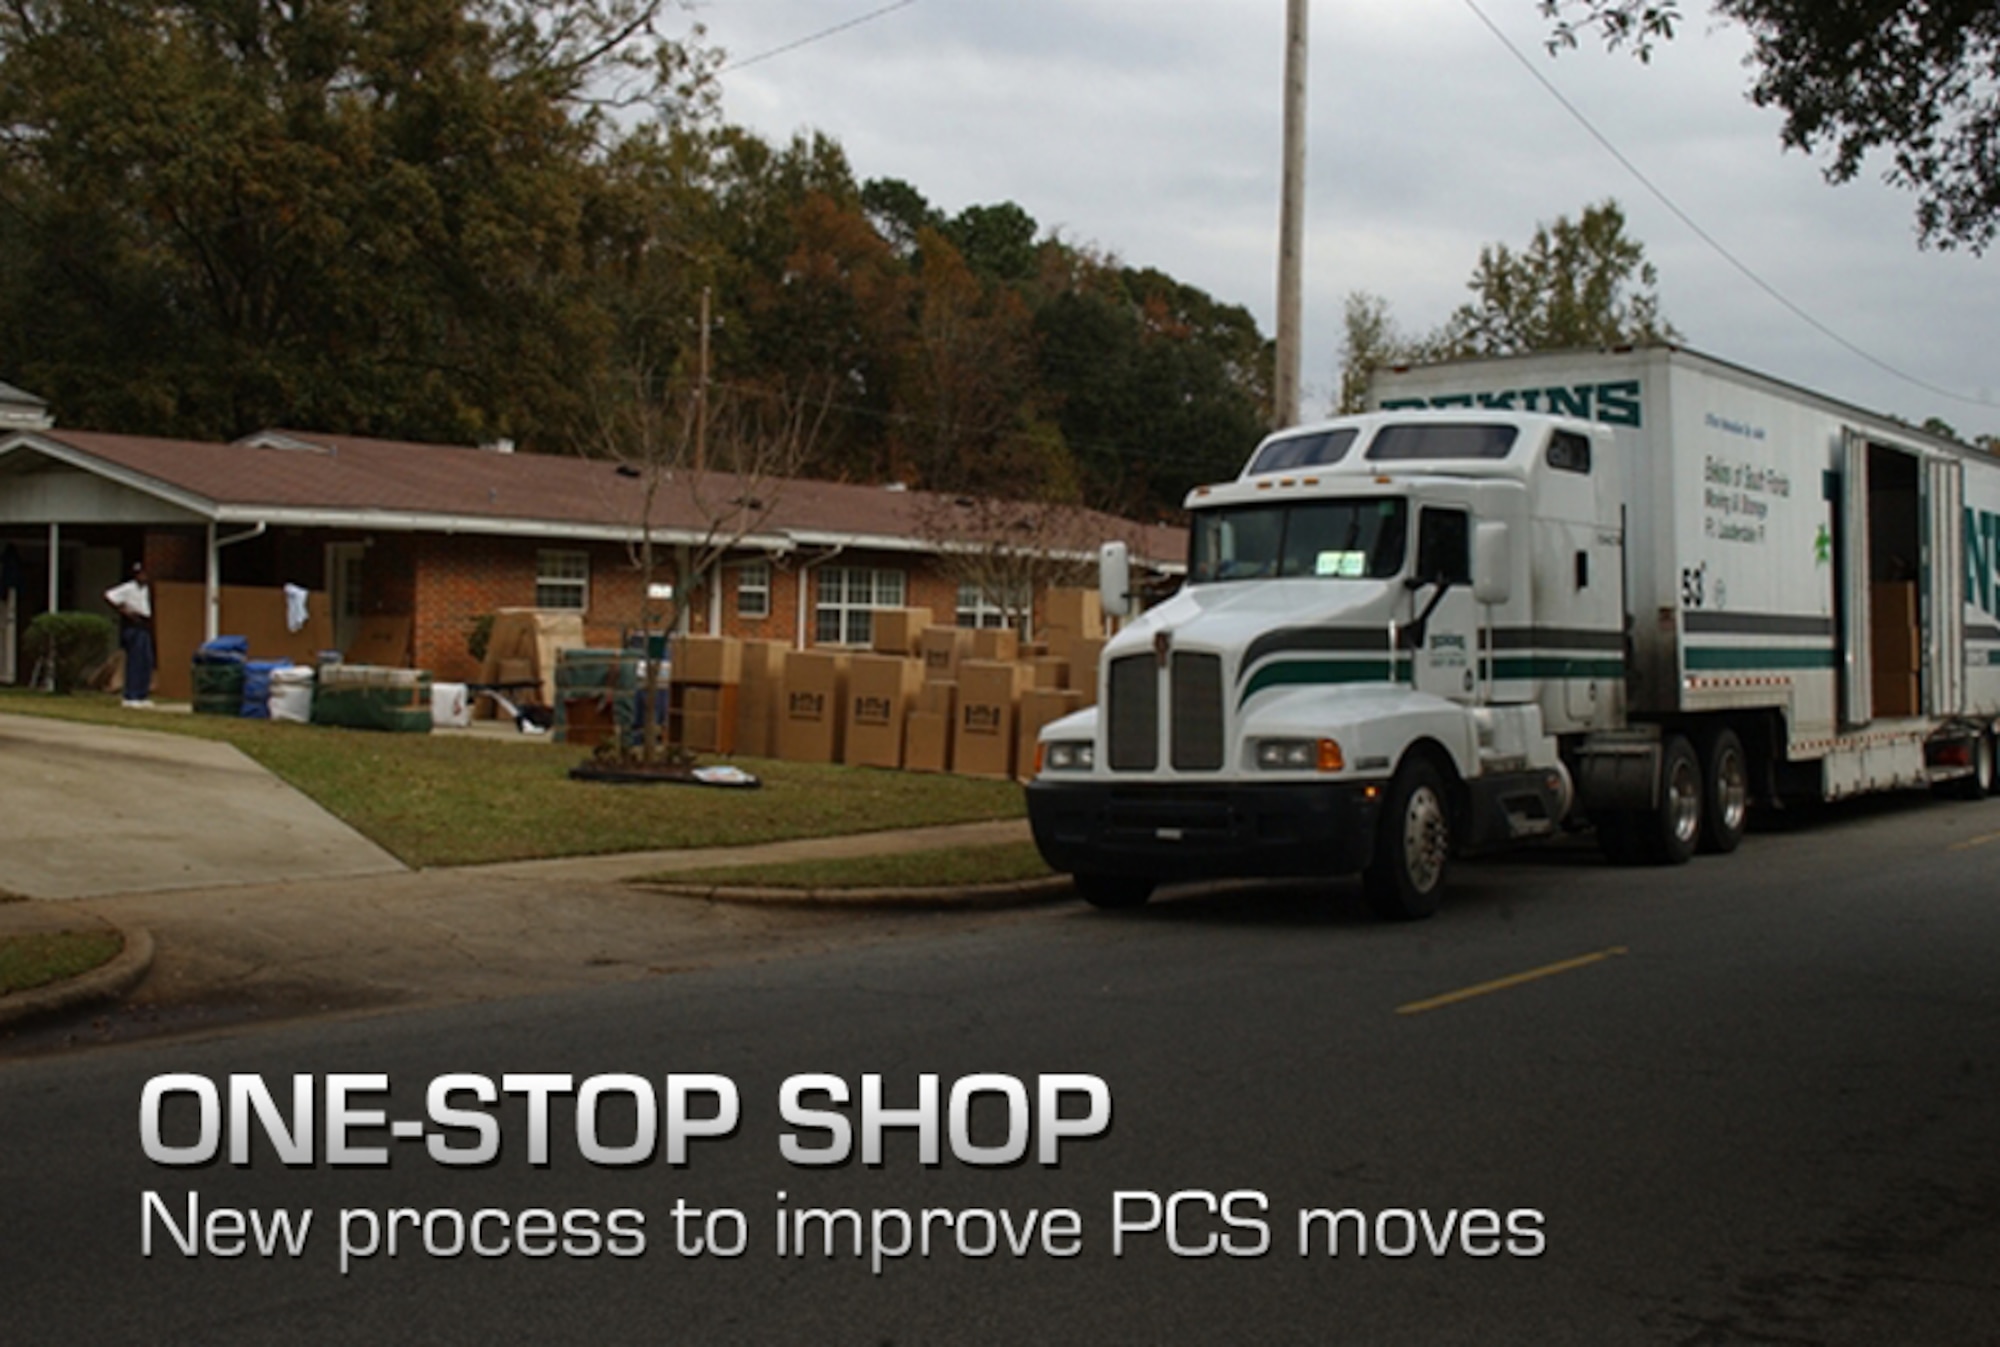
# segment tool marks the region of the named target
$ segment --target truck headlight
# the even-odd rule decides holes
[[[1325,773],[1340,772],[1345,765],[1339,744],[1331,739],[1286,738],[1257,740],[1255,744],[1255,759],[1258,769],[1274,771],[1317,771]]]
[[[1091,741],[1053,741],[1043,745],[1043,769],[1051,771],[1090,771],[1094,765],[1094,749]]]

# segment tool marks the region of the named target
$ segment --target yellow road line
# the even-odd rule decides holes
[[[1395,1012],[1400,1015],[1414,1015],[1521,985],[1529,982],[1592,965],[1610,958],[1628,953],[1628,947],[1619,946],[1561,961],[1399,1006]]]
[[[1953,845],[1947,849],[1951,851],[1959,851],[1968,850],[2000,840],[2000,831],[1972,838]]]

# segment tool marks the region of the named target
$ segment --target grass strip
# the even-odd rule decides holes
[[[854,767],[747,759],[733,759],[764,782],[761,790],[728,789],[678,784],[612,785],[571,781],[566,773],[588,754],[583,748],[446,734],[397,734],[224,717],[124,710],[114,695],[83,694],[61,697],[24,690],[0,690],[0,712],[33,714],[228,742],[410,866],[441,866],[643,850],[735,845],[1017,817],[1026,813],[1023,791],[1012,782]]]
[[[51,931],[0,937],[0,995],[31,989],[85,973],[110,961],[123,948],[123,937],[111,931]]]
[[[800,889],[964,887],[1048,878],[1052,873],[1031,841],[947,850],[931,850],[848,858],[659,872],[634,879],[638,883],[745,886]]]

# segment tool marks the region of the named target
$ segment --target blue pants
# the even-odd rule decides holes
[[[144,701],[149,699],[155,663],[154,641],[151,630],[133,623],[121,629],[120,640],[125,659],[124,670],[124,699],[128,701]]]

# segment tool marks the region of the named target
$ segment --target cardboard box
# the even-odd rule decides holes
[[[896,768],[902,765],[904,724],[909,711],[923,685],[924,664],[920,659],[887,655],[853,655],[850,660],[844,710],[842,761],[849,764]]]
[[[1037,764],[1037,747],[1041,730],[1047,725],[1077,710],[1081,705],[1078,693],[1071,689],[1035,688],[1023,692],[1019,705],[1015,760],[1017,773],[1025,778],[1033,774]]]
[[[1054,656],[1045,656],[1034,659],[1030,665],[1032,672],[1032,686],[1041,689],[1068,689],[1070,672],[1067,660]]]
[[[919,691],[914,709],[925,713],[941,715],[949,723],[956,709],[958,691],[956,682],[926,680]]]
[[[779,705],[782,691],[784,663],[788,648],[784,643],[772,641],[743,641],[741,648],[741,683],[738,690],[736,746],[739,754],[759,757],[775,756]]]
[[[1101,636],[1103,631],[1103,615],[1099,592],[1094,588],[1051,589],[1045,597],[1043,629],[1048,631],[1061,630],[1087,637]]]
[[[970,656],[974,633],[969,629],[934,625],[924,630],[920,636],[919,647],[927,679],[951,680],[956,678],[959,665]]]
[[[931,611],[923,606],[873,610],[871,619],[872,635],[871,647],[875,653],[906,657],[919,655],[922,633],[932,624]]]
[[[480,682],[536,682],[536,690],[515,688],[509,698],[518,704],[554,707],[557,698],[556,673],[561,650],[586,646],[582,614],[547,612],[535,609],[504,608],[495,610],[479,678]],[[493,714],[492,699],[482,699],[474,716]]]
[[[671,681],[678,683],[736,686],[742,678],[742,642],[734,637],[689,635],[673,637],[670,671]]]
[[[945,772],[950,770],[951,718],[947,715],[914,708],[907,717],[904,766],[908,771]],[[948,686],[940,683],[927,686]]]
[[[679,693],[681,707],[684,713],[690,715],[717,715],[722,702],[719,687],[707,685],[687,685]]]
[[[842,704],[845,699],[850,655],[845,652],[814,650],[793,650],[786,653],[777,734],[777,755],[786,760],[830,763],[841,761]]]
[[[1069,647],[1069,687],[1080,694],[1082,706],[1096,705],[1098,698],[1098,679],[1106,640],[1102,637],[1073,639]]]
[[[680,720],[681,746],[691,751],[717,753],[730,751],[732,745],[723,741],[721,716],[714,712],[684,712]]]
[[[1012,778],[1014,770],[1016,706],[1031,674],[1029,667],[1016,663],[968,660],[959,665],[958,706],[953,722],[951,754],[954,772],[967,775]]]
[[[972,658],[991,661],[1011,661],[1020,657],[1018,633],[1011,627],[978,628],[972,632]]]

